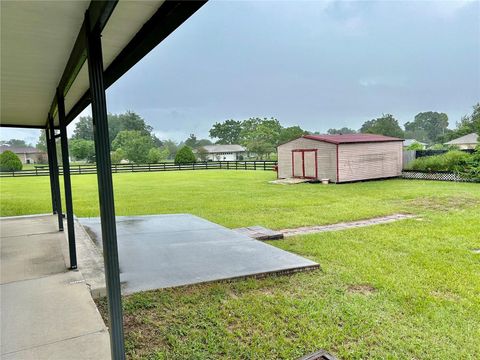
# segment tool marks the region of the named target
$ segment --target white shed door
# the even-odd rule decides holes
[[[292,150],[292,167],[293,165],[292,174],[293,177],[308,178],[317,178],[317,149],[298,149],[296,150]]]
[[[292,163],[293,167],[292,172],[293,177],[303,177],[303,167],[302,152],[298,151],[292,151]]]

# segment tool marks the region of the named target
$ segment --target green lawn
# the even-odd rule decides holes
[[[444,205],[453,200],[458,206],[479,199],[478,184],[464,184],[444,182],[421,182],[406,180],[393,180],[323,186],[309,184],[286,186],[269,184],[268,180],[274,180],[274,173],[261,171],[223,171],[208,170],[200,171],[114,174],[115,196],[117,215],[130,215],[172,213],[192,213],[228,227],[237,227],[259,224],[276,229],[363,219],[402,211],[419,212],[432,212],[424,203],[433,199],[436,205]],[[51,211],[49,177],[6,178],[0,179],[1,215],[6,216],[26,214],[45,213]],[[76,175],[72,177],[75,214],[80,217],[98,216],[98,201],[96,175]]]
[[[192,213],[230,227],[258,224],[274,228],[333,223],[401,212],[417,214],[419,218],[383,225],[297,237],[270,243],[319,262],[323,270],[286,276],[203,285],[135,294],[124,298],[127,351],[131,359],[294,359],[318,349],[325,349],[344,359],[480,359],[480,255],[471,250],[480,248],[480,188],[478,184],[425,181],[393,180],[326,186],[305,184],[292,186],[271,185],[266,182],[275,176],[271,172],[186,171],[184,172],[121,174],[114,175],[118,215],[183,212]],[[48,177],[0,180],[1,210],[2,216],[50,212]],[[78,216],[93,216],[98,214],[95,176],[73,176],[75,211]],[[105,303],[100,301],[101,310],[105,315]]]

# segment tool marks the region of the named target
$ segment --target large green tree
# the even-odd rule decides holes
[[[79,118],[79,120],[75,123],[75,127],[72,135],[72,139],[94,140],[93,125],[93,121],[91,116],[83,116]]]
[[[185,145],[193,149],[194,148],[196,147],[197,141],[197,136],[196,138],[195,134],[190,134],[189,138],[186,140],[185,141]]]
[[[382,135],[403,138],[404,134],[403,130],[401,129],[397,120],[390,114],[383,114],[381,117],[367,121],[363,124],[360,130],[361,133],[379,134]]]
[[[422,112],[417,114],[412,122],[408,122],[404,124],[405,130],[405,136],[408,138],[412,138],[423,142],[432,143],[438,142],[448,131],[448,116],[444,113],[430,111],[428,112]]]
[[[212,143],[210,140],[206,139],[198,139],[195,134],[190,134],[189,138],[186,139],[184,143],[187,146],[193,149],[198,149],[196,148],[202,147],[207,145],[211,145]]]
[[[122,114],[108,114],[108,123],[110,144],[115,139],[120,132],[125,130],[138,131],[143,135],[150,136],[155,146],[160,147],[162,143],[153,132],[153,128],[145,122],[145,120],[139,115],[132,111],[128,111]],[[93,125],[93,121],[91,116],[86,116],[84,117],[80,117],[79,121],[75,124],[75,128],[73,132],[72,139],[94,140]]]
[[[279,137],[276,145],[282,144],[298,138],[304,135],[308,134],[308,132],[304,130],[299,126],[293,126],[289,127],[283,128],[280,131]]]
[[[116,137],[112,143],[112,150],[117,151],[115,150],[121,149],[124,151],[126,159],[134,163],[147,163],[149,151],[154,147],[154,143],[150,135],[141,132],[136,130],[124,130],[119,132]]]
[[[174,159],[179,148],[180,148],[180,144],[177,144],[174,140],[168,139],[163,141],[164,147],[169,150],[168,151],[169,156],[167,157],[170,159]]]
[[[472,113],[467,115],[462,116],[461,120],[456,123],[456,128],[450,133],[446,139],[447,141],[452,139],[466,135],[472,133],[476,133],[480,136],[480,103],[476,103],[473,107]]]
[[[250,152],[256,153],[261,158],[268,156],[275,151],[279,141],[282,127],[278,120],[274,118],[266,119],[268,118],[250,118],[250,119],[243,121],[241,134],[242,143],[248,150]]]
[[[209,134],[211,138],[218,139],[215,143],[222,144],[239,144],[241,141],[240,135],[242,130],[242,122],[231,119],[225,121],[221,123],[215,123],[210,130]]]
[[[45,152],[47,151],[46,140],[46,136],[45,131],[41,130],[40,133],[40,135],[36,145],[36,148],[40,150]]]
[[[78,160],[84,160],[88,162],[95,162],[95,148],[94,141],[90,140],[78,139],[73,139],[69,141],[69,147],[71,156]]]

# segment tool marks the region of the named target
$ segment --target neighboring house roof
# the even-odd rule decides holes
[[[7,150],[17,154],[25,154],[40,153],[44,153],[44,152],[36,148],[32,147],[15,147],[3,145],[1,146],[0,147],[0,153],[2,153]]]
[[[449,145],[464,144],[478,144],[478,134],[474,133],[473,133],[457,138],[445,143],[445,144]]]
[[[411,145],[415,143],[418,143],[424,146],[428,145],[427,144],[414,139],[405,139],[404,142],[404,146],[406,146],[406,147]]]
[[[403,141],[403,139],[392,137],[380,135],[372,134],[340,134],[338,135],[304,135],[303,138],[330,143],[336,144],[355,143],[378,142],[384,142]]]
[[[234,144],[230,145],[223,145],[217,144],[219,145],[207,145],[202,147],[209,153],[215,153],[234,152],[245,152],[246,150],[243,146]]]

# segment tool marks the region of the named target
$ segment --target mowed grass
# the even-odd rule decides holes
[[[480,255],[473,250],[480,248],[480,188],[477,184],[425,181],[391,180],[339,185],[307,185],[283,186],[267,184],[275,175],[268,172],[193,171],[189,172],[120,174],[114,176],[118,215],[189,212],[230,227],[258,224],[274,228],[333,223],[401,212],[417,214],[418,218],[383,225],[296,237],[269,243],[318,262],[323,269],[294,275],[209,284],[139,293],[124,298],[124,309],[127,353],[130,359],[294,359],[319,349],[325,349],[344,359],[480,359]],[[2,216],[50,211],[48,178],[23,179],[1,179]],[[75,213],[79,216],[96,216],[98,205],[94,176],[74,176]],[[106,301],[99,301],[101,312],[106,315]]]
[[[478,198],[478,184],[400,180],[393,180],[322,186],[318,184],[305,184],[290,186],[268,184],[269,180],[275,179],[275,173],[268,171],[223,171],[208,170],[198,171],[114,174],[116,215],[135,215],[173,213],[192,213],[228,227],[239,227],[259,224],[276,229],[331,223],[369,218],[405,211],[426,211],[420,202],[432,199],[438,204],[449,202],[452,196],[457,203]],[[44,213],[51,212],[49,177],[8,178],[0,179],[1,216]],[[75,214],[79,217],[90,217],[99,215],[96,175],[76,175],[72,177]]]

